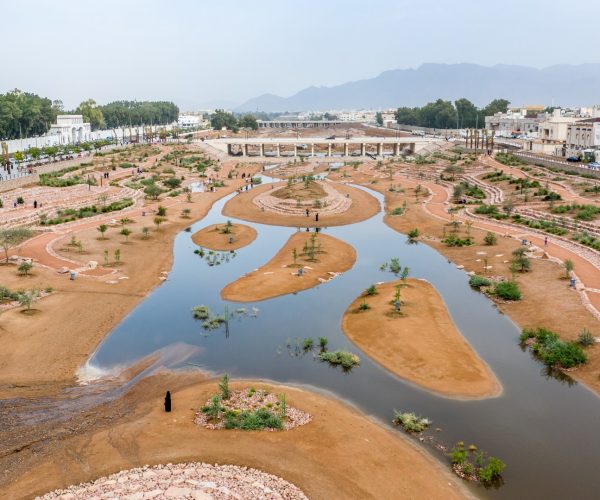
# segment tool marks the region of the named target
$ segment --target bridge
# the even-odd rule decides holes
[[[355,125],[359,122],[350,122],[338,120],[264,120],[256,120],[259,128],[291,129],[314,128],[326,128],[339,125]]]
[[[232,156],[277,157],[320,157],[395,156],[418,153],[422,149],[431,144],[442,141],[438,139],[419,137],[372,137],[365,136],[353,138],[316,138],[312,137],[296,138],[231,138],[209,139],[204,142]]]

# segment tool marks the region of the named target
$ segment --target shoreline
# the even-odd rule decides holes
[[[193,414],[210,394],[216,392],[218,380],[197,372],[183,374],[165,373],[152,375],[140,381],[116,401],[101,409],[95,417],[97,423],[94,427],[50,442],[37,453],[30,455],[27,471],[6,485],[6,494],[15,497],[30,496],[73,484],[77,484],[132,467],[197,460],[206,462],[247,466],[276,475],[296,485],[311,498],[350,497],[357,494],[364,498],[392,498],[401,493],[413,497],[425,495],[430,498],[467,498],[473,496],[466,486],[428,450],[419,446],[401,431],[381,424],[342,400],[302,387],[279,384],[263,380],[235,380],[231,382],[232,390],[253,386],[287,394],[288,403],[313,415],[313,420],[309,424],[287,431],[274,432],[210,430],[193,423]],[[173,389],[173,413],[167,414],[161,409],[165,386]],[[129,414],[114,421],[110,418],[125,404],[129,409]],[[356,458],[349,464],[341,458],[349,454]]]

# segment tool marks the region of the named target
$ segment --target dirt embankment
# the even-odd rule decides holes
[[[221,292],[221,297],[225,300],[241,302],[250,302],[263,300],[308,289],[318,285],[334,277],[336,273],[345,272],[353,266],[356,259],[356,253],[352,246],[336,238],[320,233],[296,232],[281,249],[267,264],[229,284]],[[302,267],[302,276],[298,275],[298,269]],[[294,249],[296,253],[296,262],[294,262]],[[314,253],[311,251],[314,240]]]
[[[279,394],[285,393],[288,404],[308,412],[314,417],[311,423],[288,432],[216,431],[193,424],[195,411],[217,390],[217,381],[204,379],[201,375],[176,375],[163,374],[144,379],[119,401],[99,410],[95,417],[99,426],[80,434],[74,425],[68,436],[61,435],[33,453],[23,451],[27,456],[22,474],[16,477],[5,477],[3,491],[5,498],[23,498],[94,479],[121,470],[148,464],[200,461],[211,463],[244,465],[277,475],[295,484],[311,498],[463,498],[468,496],[458,481],[431,458],[396,431],[384,428],[340,402],[312,392],[255,381],[231,383],[233,389],[252,386]],[[172,389],[173,412],[168,414],[163,411],[164,390]],[[185,377],[188,383],[178,387],[178,377]]]
[[[445,396],[471,399],[497,396],[501,391],[501,386],[491,370],[463,337],[452,320],[441,297],[432,285],[422,280],[409,279],[376,285],[377,294],[372,296],[361,295],[349,307],[343,317],[342,328],[349,338],[371,357],[395,374],[415,384]],[[395,312],[394,302],[396,290],[396,285],[400,285],[401,308],[399,314]],[[359,306],[364,303],[368,304],[369,310],[359,310]]]
[[[297,227],[327,227],[351,224],[365,220],[379,212],[380,204],[376,198],[362,190],[342,184],[336,183],[332,186],[344,196],[348,195],[352,201],[350,208],[344,212],[331,214],[320,214],[318,222],[315,218],[317,209],[312,209],[309,217],[261,210],[252,200],[260,194],[272,189],[277,189],[271,184],[258,187],[234,197],[225,204],[223,211],[223,215],[248,221],[271,225]],[[280,187],[286,185],[282,183]]]
[[[206,227],[195,233],[192,237],[193,242],[198,245],[213,250],[222,251],[237,250],[250,244],[257,238],[257,233],[255,229],[249,226],[240,224],[232,224],[229,227],[226,222],[212,225]]]

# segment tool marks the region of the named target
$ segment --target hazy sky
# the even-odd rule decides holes
[[[590,30],[600,15],[600,0],[363,0],[38,0],[0,0],[2,47],[0,92],[18,88],[52,98],[61,98],[69,109],[90,96],[101,104],[116,99],[171,99],[185,110],[222,103],[238,103],[266,92],[287,96],[310,85],[330,85],[371,77],[389,69],[417,67],[424,62],[498,64],[518,64],[539,67],[562,63],[600,62],[600,52]]]

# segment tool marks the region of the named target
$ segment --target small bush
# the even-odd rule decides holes
[[[356,365],[360,364],[360,358],[356,355],[352,353],[346,351],[342,351],[338,350],[333,352],[321,352],[318,356],[321,361],[327,362],[333,365],[341,365],[345,369],[350,369]]]
[[[373,296],[378,294],[376,293],[378,293],[375,285],[371,285],[365,290],[364,294],[368,296]]]
[[[359,303],[358,310],[361,311],[365,311],[370,309],[370,308],[369,304],[365,301],[363,301],[360,305]]]
[[[494,233],[490,232],[489,232],[485,235],[484,240],[484,244],[487,246],[492,246],[497,244],[497,237]]]
[[[563,368],[571,368],[587,362],[587,357],[580,344],[575,342],[566,341],[562,341],[556,333],[544,328],[538,328],[536,329],[524,329],[520,336],[521,344],[533,338],[535,340],[531,345],[531,349],[534,354],[548,366],[559,366]]]
[[[460,247],[469,246],[473,244],[473,238],[467,237],[463,239],[456,235],[452,234],[441,241],[450,247]]]
[[[505,300],[509,300],[516,301],[521,299],[521,292],[518,285],[515,281],[504,281],[496,284],[494,290],[495,295]]]
[[[494,457],[490,457],[487,464],[479,469],[478,468],[477,475],[478,479],[484,484],[489,484],[495,479],[499,478],[506,467],[506,464],[499,459]]]
[[[199,305],[201,306],[196,306],[192,308],[192,312],[193,316],[195,319],[204,320],[208,319],[209,315],[210,315],[210,311],[208,307],[204,305]]]
[[[314,340],[311,338],[305,338],[303,342],[303,347],[305,351],[312,350],[314,346]]]
[[[263,408],[261,408],[255,411],[244,411],[238,414],[234,412],[226,412],[224,426],[227,429],[258,430],[267,428],[279,430],[283,428],[283,422],[281,417]]]
[[[587,348],[595,343],[595,339],[591,332],[585,328],[580,332],[580,333],[578,337],[578,343]]]
[[[393,421],[394,425],[399,425],[403,427],[407,432],[414,433],[419,433],[424,431],[431,425],[431,421],[429,419],[420,417],[411,412],[402,412],[395,410],[394,415]]]
[[[479,289],[482,287],[489,286],[491,285],[491,281],[488,279],[484,277],[476,275],[474,275],[470,277],[469,281],[469,285],[474,288]]]
[[[419,234],[419,230],[416,228],[412,228],[407,234],[408,238],[412,240],[418,238]]]

